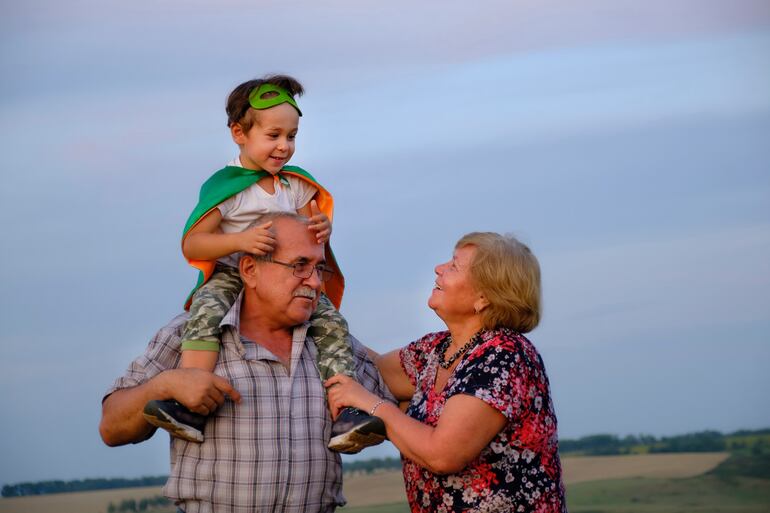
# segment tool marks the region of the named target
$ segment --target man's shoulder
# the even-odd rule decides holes
[[[356,337],[350,334],[349,339],[353,353],[356,369],[356,373],[359,383],[372,392],[379,396],[394,402],[395,400],[386,386],[378,369],[369,357],[367,349]]]
[[[349,336],[350,343],[355,357],[360,360],[370,361],[367,354],[366,348],[356,337],[351,334]]]
[[[165,325],[158,330],[154,338],[155,341],[172,341],[175,339],[180,339],[185,325],[189,317],[189,312],[182,312],[174,317]]]

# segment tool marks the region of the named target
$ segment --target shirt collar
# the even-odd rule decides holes
[[[232,328],[234,335],[233,339],[235,343],[238,353],[243,357],[246,352],[241,340],[240,333],[240,312],[244,294],[242,289],[228,312],[223,318],[219,325],[224,335],[226,327]],[[292,334],[292,343],[293,347],[292,354],[292,360],[299,356],[298,349],[301,353],[301,347],[308,336],[308,330],[310,326],[309,320],[303,323],[294,327]],[[257,359],[274,359],[274,357],[270,357],[271,353],[256,342],[257,350]],[[223,337],[223,343],[225,342]]]

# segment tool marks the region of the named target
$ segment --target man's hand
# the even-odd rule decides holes
[[[107,445],[116,446],[145,440],[151,432],[151,427],[145,419],[142,413],[147,402],[156,399],[162,400],[175,399],[196,413],[208,415],[224,402],[226,395],[236,402],[241,402],[241,395],[227,380],[210,372],[198,369],[173,369],[162,372],[143,384],[118,390],[106,397],[102,404],[102,418],[100,424],[100,434]]]
[[[261,225],[252,227],[244,231],[239,234],[239,250],[248,253],[258,256],[262,256],[272,252],[274,250],[276,243],[274,234],[269,230],[272,225],[272,220]]]
[[[159,378],[163,379],[163,385],[168,395],[194,412],[203,415],[209,415],[225,402],[225,394],[238,404],[242,400],[239,392],[233,388],[229,381],[208,371],[197,369],[173,369],[162,373]]]
[[[311,212],[312,215],[309,220],[310,222],[309,229],[316,232],[316,239],[319,244],[324,244],[329,240],[332,230],[331,223],[327,215],[321,212],[317,204],[316,200],[312,200],[310,204]]]

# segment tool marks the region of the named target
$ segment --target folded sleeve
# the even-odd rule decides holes
[[[289,179],[291,193],[293,197],[295,211],[303,207],[309,203],[317,193],[318,189],[304,180],[291,176]]]
[[[181,314],[168,325],[160,330],[151,340],[143,353],[130,363],[126,371],[122,376],[118,377],[104,395],[104,399],[117,390],[133,387],[144,383],[165,370],[178,367],[181,356],[181,330],[187,318],[187,314]]]
[[[241,193],[233,195],[217,205],[217,208],[224,219],[228,214],[233,211],[240,199]]]
[[[426,367],[428,359],[433,352],[437,342],[441,340],[443,336],[446,336],[446,332],[438,332],[429,334],[407,345],[399,351],[400,364],[405,373],[413,386],[417,387],[423,373]]]

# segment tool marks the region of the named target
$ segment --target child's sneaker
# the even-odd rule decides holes
[[[144,418],[151,424],[166,430],[173,436],[192,442],[202,443],[204,439],[203,432],[206,421],[206,417],[202,415],[192,412],[178,402],[173,400],[151,400],[146,405],[143,411]]]
[[[360,410],[352,408],[345,408],[340,413],[337,419],[332,426],[332,437],[328,445],[328,449],[347,454],[355,454],[367,447],[379,444],[387,438],[384,422],[379,417],[371,416]]]

